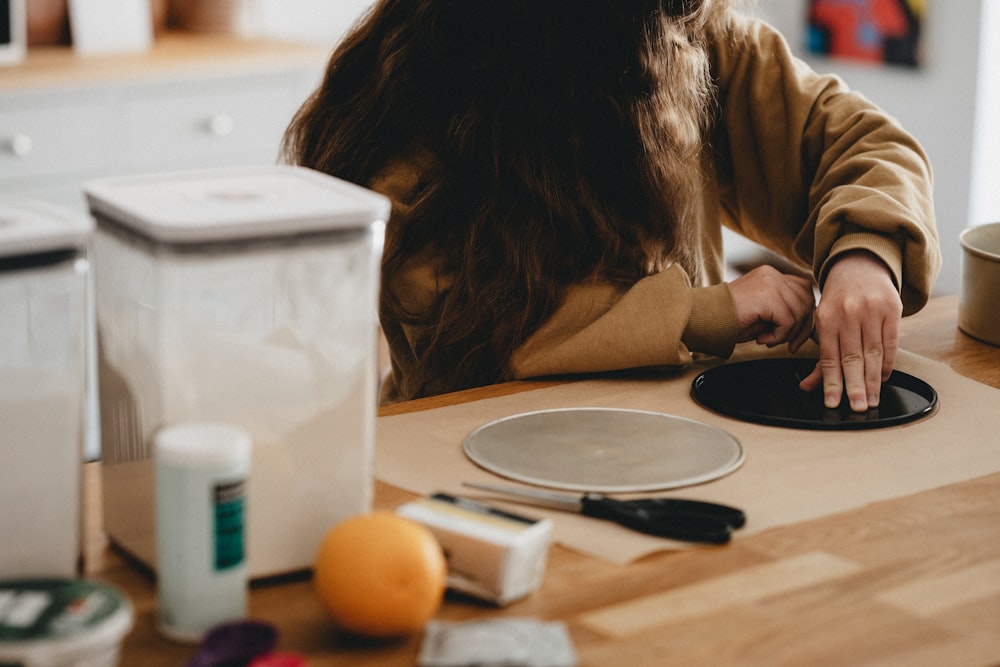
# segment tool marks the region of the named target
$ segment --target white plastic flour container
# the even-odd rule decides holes
[[[87,282],[89,273],[86,246],[93,233],[93,221],[82,215],[35,201],[0,198],[0,509],[0,579],[29,576],[72,576],[76,571],[80,553],[81,491],[80,481],[86,409]]]
[[[97,225],[94,253],[99,362],[105,524],[113,542],[155,568],[152,442],[158,428],[181,422],[204,421],[228,423],[248,433],[252,440],[252,474],[247,485],[247,565],[250,578],[310,568],[321,538],[333,523],[371,508],[376,391],[376,356],[378,265],[389,200],[368,190],[310,170],[279,166],[119,177],[90,182],[84,188]]]
[[[0,581],[0,664],[21,667],[114,667],[119,664],[120,643],[133,626],[134,612],[128,599],[116,589],[96,581],[84,579],[41,578],[20,580]]]

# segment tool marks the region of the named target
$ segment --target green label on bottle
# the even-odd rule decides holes
[[[244,559],[245,491],[245,481],[234,482],[215,485],[214,501],[215,515],[215,570],[224,570],[240,565]]]

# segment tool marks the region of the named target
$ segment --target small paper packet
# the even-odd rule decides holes
[[[421,667],[577,667],[577,658],[566,626],[560,622],[547,622],[523,618],[499,618],[495,619],[460,622],[430,621],[426,627],[417,664]]]

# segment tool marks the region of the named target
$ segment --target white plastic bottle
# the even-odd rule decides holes
[[[245,617],[247,608],[246,525],[245,489],[250,467],[251,439],[243,430],[225,424],[205,422],[191,422],[168,426],[157,433],[154,440],[156,479],[156,543],[160,630],[167,638],[196,643],[208,629],[217,624]]]

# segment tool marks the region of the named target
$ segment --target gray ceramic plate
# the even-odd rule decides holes
[[[746,454],[738,440],[722,429],[690,419],[649,411],[603,408],[566,408],[523,413],[499,419],[479,427],[466,436],[463,447],[466,455],[479,466],[506,478],[547,487],[586,492],[621,493],[663,490],[703,483],[726,475],[740,467]]]

